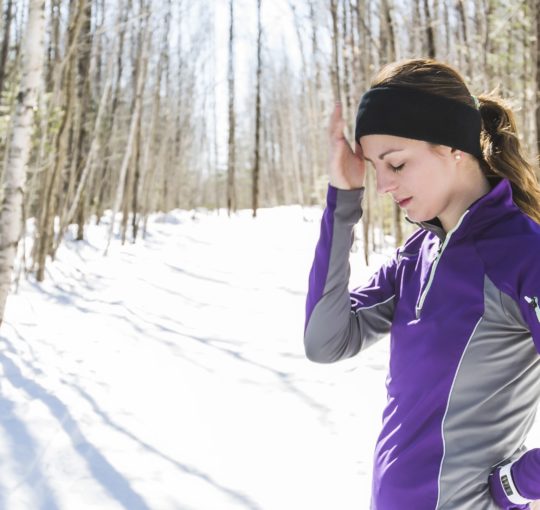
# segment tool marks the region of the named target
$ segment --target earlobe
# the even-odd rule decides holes
[[[453,148],[452,147],[450,151],[451,153],[451,154],[456,161],[458,161],[462,159],[462,155],[460,150]]]

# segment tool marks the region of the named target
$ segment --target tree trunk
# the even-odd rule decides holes
[[[381,22],[382,26],[381,33],[381,50],[382,52],[381,57],[385,63],[391,62],[397,60],[397,49],[393,25],[391,0],[382,0],[381,5],[382,10],[381,17]]]
[[[258,22],[257,45],[257,62],[256,85],[255,114],[255,136],[254,159],[253,184],[252,197],[253,218],[255,216],[256,218],[259,198],[259,184],[260,162],[259,152],[261,124],[261,95],[260,91],[261,87],[261,6],[261,0],[257,0],[257,16]]]
[[[60,6],[59,4],[61,0],[50,0],[50,28],[49,41],[47,53],[47,62],[46,83],[45,87],[47,92],[53,91],[54,83],[56,79],[56,73],[60,59],[59,49],[60,39]]]
[[[70,14],[70,25],[68,31],[68,47],[66,53],[63,77],[66,98],[61,123],[54,143],[55,149],[55,159],[47,174],[42,197],[41,211],[36,240],[34,245],[35,261],[37,265],[36,281],[44,281],[46,258],[52,251],[55,215],[57,213],[58,189],[61,174],[64,168],[68,154],[67,150],[75,100],[75,85],[76,81],[75,72],[76,54],[75,50],[79,32],[81,28],[83,19],[83,0],[80,1],[71,5]]]
[[[118,8],[118,17],[116,21],[118,28],[118,50],[116,68],[116,78],[113,92],[112,103],[110,118],[106,131],[110,133],[109,138],[113,139],[116,132],[117,116],[117,112],[119,104],[119,99],[121,95],[121,88],[123,72],[123,59],[125,35],[125,27],[129,15],[131,11],[131,0],[129,0],[128,4],[125,8],[122,1]],[[112,156],[112,144],[108,143],[106,148],[104,162],[101,171],[101,176],[98,182],[98,188],[95,200],[95,208],[96,222],[98,225],[105,207],[105,196],[107,188],[107,184],[111,181],[106,178],[110,172],[110,166],[109,162]]]
[[[133,241],[135,241],[142,223],[146,224],[146,219],[150,209],[150,200],[153,189],[153,185],[156,163],[155,151],[158,147],[155,139],[157,130],[161,116],[161,87],[164,72],[168,74],[168,59],[167,55],[171,21],[171,0],[167,0],[167,11],[165,15],[165,28],[163,34],[156,73],[156,81],[151,113],[150,122],[143,151],[139,188],[137,193],[141,202],[141,210],[136,223],[133,227]],[[143,238],[145,235],[145,229],[143,229]]]
[[[148,39],[149,21],[147,18],[142,39],[140,56],[135,88],[135,97],[128,137],[121,166],[116,195],[111,214],[111,218],[109,228],[107,245],[104,254],[107,256],[113,234],[116,214],[122,205],[124,195],[125,183],[130,162],[132,158],[134,144],[142,106],[142,98],[146,76],[148,53]]]
[[[452,43],[451,45],[452,36],[451,38],[452,31],[450,19],[450,10],[448,7],[447,2],[443,2],[444,21],[445,29],[445,51],[446,51],[445,55],[447,60],[452,60]]]
[[[80,205],[81,197],[84,188],[87,182],[98,151],[99,141],[99,136],[103,121],[106,105],[109,97],[112,84],[111,72],[112,68],[112,51],[109,58],[109,63],[107,76],[107,80],[103,89],[94,126],[93,135],[89,150],[80,176],[78,181],[76,190],[68,211],[60,225],[60,238],[64,234],[67,227],[75,216],[75,212]]]
[[[390,0],[384,0],[382,4],[381,3],[383,10],[382,15],[384,31],[381,32],[381,48],[386,50],[386,57],[390,62],[396,60],[396,47],[395,34],[393,28],[393,22],[391,12]],[[396,246],[400,246],[403,241],[403,234],[401,220],[401,210],[397,204],[398,203],[393,203],[393,216],[394,234]]]
[[[348,7],[349,3],[349,0],[342,0],[342,22],[343,44],[342,57],[343,79],[343,87],[344,115],[345,125],[349,127],[351,118],[353,114],[352,109],[352,103],[350,82],[350,78],[352,74],[351,65],[352,67],[352,53],[353,49],[351,23],[351,18]]]
[[[429,4],[429,0],[424,0],[424,5],[426,25],[426,37],[427,41],[428,57],[434,59],[436,55],[435,43],[435,39],[433,27],[433,20],[430,11]]]
[[[473,71],[472,55],[471,55],[469,31],[468,27],[467,18],[466,8],[464,0],[457,0],[457,7],[460,19],[461,29],[464,43],[463,48],[463,52],[465,55],[465,59],[467,63],[468,75],[466,78],[468,80],[472,80],[474,74]]]
[[[332,58],[331,73],[334,97],[334,101],[342,101],[341,94],[340,67],[339,62],[340,56],[339,52],[340,44],[340,36],[338,26],[338,7],[337,0],[330,0],[330,6],[332,22]]]
[[[91,22],[92,8],[91,0],[81,0],[81,9],[83,14],[82,27],[77,37],[78,54],[77,63],[77,101],[76,105],[78,111],[77,120],[73,128],[76,133],[76,149],[70,174],[68,188],[63,200],[58,231],[52,251],[53,258],[65,231],[63,227],[66,223],[66,217],[73,201],[73,197],[77,184],[81,182],[82,175],[86,166],[85,161],[88,156],[88,140],[87,117],[91,110],[91,93],[89,76],[92,40]],[[76,239],[82,240],[84,218],[79,218],[79,226]]]
[[[229,100],[229,127],[228,150],[228,163],[227,186],[227,211],[229,216],[236,211],[237,203],[236,205],[235,172],[235,98],[234,59],[234,52],[233,48],[234,42],[234,0],[229,0],[230,21],[229,25],[228,64],[228,78]]]
[[[44,41],[45,21],[44,12],[45,0],[30,0],[25,42],[22,76],[19,91],[10,148],[3,183],[3,198],[0,219],[0,325],[3,318],[6,301],[10,289],[13,267],[18,243],[21,237],[22,225],[23,199],[25,191],[25,179],[31,146],[31,138],[33,129],[34,111],[37,105],[37,97],[41,75],[43,71]]]
[[[7,59],[9,47],[10,39],[10,31],[12,20],[12,0],[8,0],[7,8],[6,9],[5,20],[3,24],[3,38],[2,45],[0,53],[0,100],[4,87],[4,83],[6,72]]]

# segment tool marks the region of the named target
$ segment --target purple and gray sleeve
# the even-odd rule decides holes
[[[304,333],[304,342],[306,355],[310,360],[323,363],[328,363],[351,357],[389,332],[393,315],[394,303],[394,281],[395,267],[393,262],[385,265],[374,275],[366,285],[349,291],[349,280],[350,274],[349,255],[353,240],[353,228],[362,216],[361,204],[364,188],[349,190],[338,189],[329,184],[327,196],[327,205],[322,216],[320,234],[309,278],[309,288],[306,303],[306,313]]]
[[[527,451],[516,460],[505,466],[500,466],[496,468],[490,481],[490,486],[495,499],[502,509],[512,509],[529,508],[525,501],[540,500],[540,448],[534,448]],[[540,354],[540,265],[535,261],[519,274],[517,284],[517,294],[515,298],[520,308],[522,316],[530,331],[536,349]]]

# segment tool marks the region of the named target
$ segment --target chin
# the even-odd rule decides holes
[[[412,213],[407,212],[406,215],[408,219],[414,222],[422,222],[426,221],[431,218],[428,218],[423,215]]]
[[[425,222],[430,221],[436,219],[437,215],[437,214],[427,212],[421,213],[423,212],[413,211],[408,211],[407,210],[406,215],[411,221],[416,222]]]

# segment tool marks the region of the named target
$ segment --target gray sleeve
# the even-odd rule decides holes
[[[328,363],[351,357],[389,332],[394,310],[394,295],[395,265],[394,261],[386,264],[375,273],[366,285],[349,292],[350,263],[349,255],[353,240],[353,228],[362,215],[361,202],[363,196],[364,188],[353,190],[340,190],[329,185],[326,207],[321,222],[321,231],[309,279],[309,288],[306,303],[306,319],[304,333],[304,342],[306,355],[310,360],[323,363]]]

